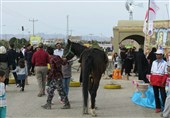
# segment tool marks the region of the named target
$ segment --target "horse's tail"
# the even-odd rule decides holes
[[[91,70],[90,65],[91,67],[91,62],[92,60],[91,59],[87,59],[85,64],[83,64],[82,71],[83,86],[83,97],[84,101],[83,99],[84,103],[84,109],[88,109],[88,94],[89,82],[89,78]]]

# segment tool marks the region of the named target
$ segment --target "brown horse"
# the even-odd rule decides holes
[[[78,43],[71,42],[69,39],[68,42],[64,50],[64,55],[68,60],[72,59],[75,55],[80,58],[79,62],[81,63],[81,71],[80,78],[82,79],[83,85],[83,101],[84,99],[83,112],[84,114],[88,114],[88,91],[89,91],[91,98],[91,106],[92,112],[91,110],[92,116],[96,116],[95,109],[95,100],[97,93],[97,88],[98,90],[100,80],[102,75],[105,71],[107,67],[108,63],[108,58],[104,51],[94,48],[88,48]]]

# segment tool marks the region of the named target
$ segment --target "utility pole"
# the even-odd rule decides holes
[[[169,24],[170,24],[169,21],[170,20],[169,17],[170,19],[169,14],[169,9],[168,4],[166,4],[166,8],[168,17],[168,29],[170,27]]]
[[[69,36],[69,15],[67,15],[67,27],[66,40],[67,40]]]
[[[33,22],[33,37],[34,35],[34,22],[37,22],[39,20],[35,20],[33,17],[33,20],[28,20],[31,22]]]

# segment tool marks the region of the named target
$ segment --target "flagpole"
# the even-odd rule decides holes
[[[150,0],[148,2],[148,14],[147,25],[148,28],[149,15],[150,10],[149,12],[150,4]],[[148,33],[148,29],[147,27],[147,31]],[[150,36],[149,39],[150,41]],[[147,33],[146,32],[146,34],[147,34]]]
[[[149,0],[148,5],[148,16],[147,23],[149,19],[149,12],[150,4],[150,0]]]
[[[148,46],[150,45],[148,44],[147,43],[147,38],[148,26],[149,14],[150,1],[151,0],[148,0],[148,8],[147,13],[148,11],[148,15],[147,18],[148,16],[146,23],[146,29],[145,33],[146,31],[145,36],[145,46],[144,47],[147,45]],[[149,38],[149,40],[150,40],[150,39]],[[149,43],[149,42],[148,41],[148,43]],[[146,48],[144,48],[144,49],[145,49]]]

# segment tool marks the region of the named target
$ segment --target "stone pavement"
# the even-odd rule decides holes
[[[30,78],[29,76],[29,85],[26,85],[25,91],[20,93],[19,88],[14,87],[16,86],[12,84],[8,85],[7,92],[7,118],[78,118],[83,117],[88,118],[92,116],[90,115],[82,115],[82,88],[80,87],[70,87],[69,98],[71,105],[71,109],[59,109],[63,106],[61,105],[63,104],[59,103],[57,91],[53,99],[54,105],[53,105],[51,110],[46,110],[41,108],[41,105],[45,104],[46,102],[47,95],[42,97],[37,97],[38,91],[37,80],[36,82],[35,76],[31,76]],[[107,76],[105,75],[102,79],[99,87],[97,96],[96,103],[98,109],[96,111],[99,118],[160,118],[160,113],[155,113],[153,109],[141,107],[131,102],[131,97],[133,93],[134,89],[132,85],[132,80],[137,78],[133,76],[130,77],[130,80],[113,80],[103,79]],[[110,83],[110,81],[114,81],[113,82],[121,85],[123,89],[104,89],[103,86],[108,83]],[[79,76],[79,72],[73,71],[73,76],[74,80],[78,81]]]

